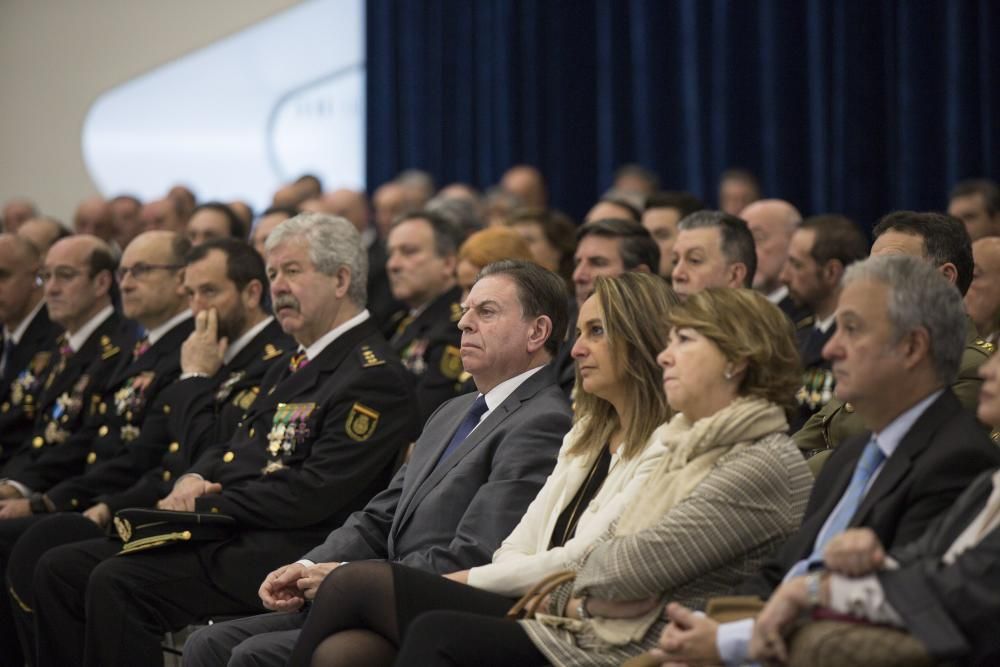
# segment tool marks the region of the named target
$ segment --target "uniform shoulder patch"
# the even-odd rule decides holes
[[[379,412],[369,407],[355,401],[347,417],[345,428],[347,435],[352,439],[360,442],[369,439],[376,429],[380,416]]]
[[[440,370],[443,376],[450,379],[457,380],[465,370],[462,361],[460,353],[460,348],[453,345],[446,345],[443,352],[440,363]]]
[[[362,345],[359,351],[359,355],[362,363],[362,367],[366,368],[384,365],[386,363],[384,359],[371,349],[370,345]]]
[[[462,308],[460,304],[452,302],[450,306],[451,310],[450,317],[451,322],[458,322],[461,318],[463,314]]]
[[[262,359],[264,361],[268,361],[284,354],[284,351],[271,343],[267,343],[264,348]]]

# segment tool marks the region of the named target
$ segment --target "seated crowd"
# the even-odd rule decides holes
[[[963,181],[952,190],[946,212],[893,211],[873,223],[872,244],[859,224],[835,213],[804,216],[787,200],[761,198],[755,178],[741,169],[723,173],[715,211],[685,191],[660,191],[655,174],[627,164],[579,225],[549,205],[539,170],[519,164],[484,194],[461,182],[436,190],[429,174],[410,169],[373,192],[328,191],[310,174],[280,188],[258,217],[244,202],[199,202],[185,186],[146,204],[131,196],[83,200],[70,229],[23,198],[6,202],[0,239],[0,560],[0,665],[163,665],[165,635],[194,627],[181,648],[184,665],[691,665],[996,664],[1000,659],[1000,598],[992,587],[1000,560],[1000,361],[992,354],[1000,332],[1000,190],[989,180]]]

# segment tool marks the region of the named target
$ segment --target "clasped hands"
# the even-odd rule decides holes
[[[300,610],[307,600],[314,599],[317,591],[324,578],[341,564],[336,562],[309,564],[297,562],[280,567],[268,574],[259,589],[258,594],[265,608],[273,611],[290,612]]]

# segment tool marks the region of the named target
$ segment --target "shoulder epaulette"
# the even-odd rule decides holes
[[[996,347],[994,343],[989,342],[982,338],[976,338],[973,342],[971,346],[987,355],[987,356],[992,355]]]
[[[110,337],[106,335],[102,335],[100,339],[101,351],[101,359],[106,360],[116,356],[120,351],[120,347],[113,345]]]
[[[361,357],[362,367],[366,368],[384,365],[386,361],[380,357],[371,349],[369,345],[363,345],[359,351],[359,356]]]
[[[453,302],[450,307],[451,309],[451,313],[450,318],[452,322],[458,322],[461,318],[463,314],[461,305]]]

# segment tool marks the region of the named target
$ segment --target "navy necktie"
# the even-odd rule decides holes
[[[439,459],[438,465],[448,458],[464,441],[473,430],[479,422],[482,416],[487,410],[487,406],[484,395],[480,395],[473,403],[465,417],[456,430],[451,440]]]

